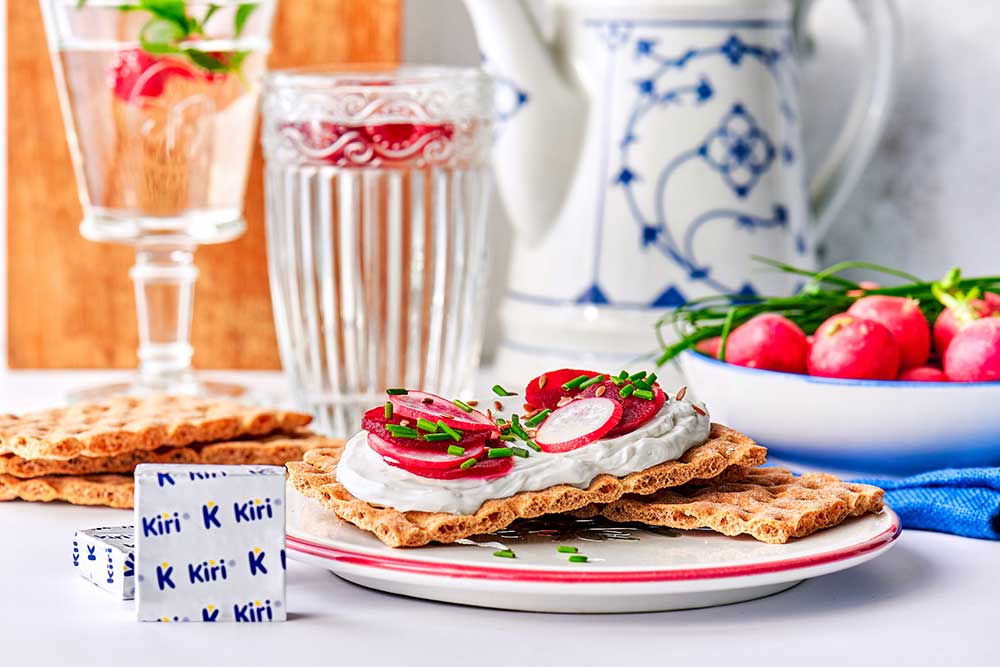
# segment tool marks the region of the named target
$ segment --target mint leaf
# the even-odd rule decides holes
[[[183,30],[185,38],[190,33],[192,26],[186,14],[186,4],[185,0],[139,0],[139,6],[148,11],[156,17],[170,21],[174,23]]]
[[[230,68],[227,63],[215,56],[201,50],[192,48],[188,48],[183,51],[195,64],[209,71],[216,72],[225,71]]]
[[[245,3],[239,5],[236,11],[234,23],[235,32],[235,36],[239,37],[242,33],[246,22],[250,16],[257,8],[259,4],[253,3]]]
[[[175,45],[187,36],[186,30],[173,21],[162,18],[152,18],[143,25],[139,35],[139,39],[141,48],[151,54],[159,54],[177,52],[179,48]]]
[[[211,18],[221,7],[220,5],[216,4],[210,4],[207,9],[205,14],[201,21],[202,30]]]

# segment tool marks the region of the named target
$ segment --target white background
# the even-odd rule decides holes
[[[899,93],[894,115],[874,161],[859,188],[828,239],[825,260],[867,259],[893,265],[932,279],[958,263],[970,274],[1000,273],[1000,225],[994,212],[1000,201],[996,169],[1000,146],[1000,125],[995,110],[1000,100],[1000,44],[994,37],[1000,6],[981,0],[951,0],[944,9],[936,0],[897,0],[902,9],[904,33]],[[815,57],[804,67],[802,95],[806,129],[806,152],[814,166],[829,143],[841,119],[859,68],[863,66],[858,28],[847,1],[820,0],[810,24],[818,47]],[[404,57],[412,62],[444,62],[473,65],[479,61],[476,42],[461,0],[406,0]],[[501,288],[505,251],[506,222],[497,201],[490,217],[497,262],[494,299]],[[5,216],[0,214],[0,334],[0,353],[5,347]],[[6,156],[6,119],[0,111],[0,155]],[[6,187],[6,162],[3,158],[2,187]],[[0,73],[6,91],[5,61]],[[3,192],[0,210],[7,211]],[[0,60],[5,60],[6,48],[0,50]]]

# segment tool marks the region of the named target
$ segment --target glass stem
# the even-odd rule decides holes
[[[129,271],[135,287],[139,341],[138,353],[141,382],[154,390],[170,388],[172,392],[189,388],[193,393],[197,386],[191,366],[193,350],[190,340],[194,292],[198,271],[194,264],[195,243],[189,240],[166,236],[141,239],[136,244],[136,265]]]

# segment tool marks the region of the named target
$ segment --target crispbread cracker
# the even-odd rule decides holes
[[[67,460],[37,459],[25,459],[12,454],[0,454],[0,473],[24,479],[55,475],[81,475],[99,473],[129,473],[140,463],[195,464],[212,464],[235,465],[245,464],[266,465],[283,465],[287,462],[301,459],[305,452],[313,448],[334,446],[338,441],[304,431],[299,433],[266,436],[262,438],[175,447],[167,447],[154,450],[136,450],[108,457],[79,457]]]
[[[628,496],[598,509],[604,517],[617,522],[636,522],[679,529],[708,528],[729,536],[747,534],[763,542],[782,544],[792,538],[805,536],[822,529],[837,525],[849,517],[882,510],[884,491],[873,486],[843,482],[831,475],[811,473],[797,477],[787,470],[780,468],[758,468],[732,471],[725,480],[703,480],[677,488],[666,489],[646,497]]]
[[[110,507],[127,509],[133,507],[134,482],[132,475],[121,475],[109,474],[104,475],[70,476],[52,476],[29,479],[21,479],[8,475],[0,475],[0,501],[20,499],[28,501],[64,501],[79,505],[101,505]]]
[[[137,450],[151,450],[166,446],[185,446],[193,443],[226,441],[246,436],[261,436],[277,432],[291,432],[309,423],[311,416],[301,413],[253,407],[230,401],[158,395],[146,398],[119,397],[99,402],[78,404],[67,408],[52,409],[20,416],[0,416],[0,453],[12,453],[26,459],[43,458],[65,460],[81,457],[106,457]]]
[[[507,526],[517,519],[570,511],[595,503],[609,503],[627,493],[652,493],[666,487],[683,484],[693,479],[714,477],[732,465],[755,466],[764,463],[766,451],[747,437],[721,425],[713,424],[709,439],[701,445],[692,448],[676,461],[669,461],[620,478],[601,474],[584,490],[568,485],[558,485],[536,492],[523,492],[507,498],[488,500],[473,516],[413,511],[404,512],[370,504],[351,495],[336,479],[335,471],[343,448],[317,449],[306,453],[304,461],[288,463],[292,484],[304,495],[314,498],[341,518],[375,535],[390,547],[421,546],[433,541],[448,543],[473,535],[493,532]]]

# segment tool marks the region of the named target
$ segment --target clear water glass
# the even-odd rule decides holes
[[[492,129],[492,81],[477,69],[427,67],[373,68],[357,72],[290,71],[270,74],[265,87],[263,102],[269,273],[281,358],[297,401],[316,415],[319,428],[340,437],[357,430],[363,410],[384,402],[386,387],[422,388],[451,398],[472,390],[482,345],[487,268],[486,213],[490,187],[488,163]]]
[[[190,336],[195,281],[198,274],[193,258],[198,245],[232,241],[244,232],[246,225],[242,213],[245,185],[254,143],[259,94],[265,72],[275,0],[189,0],[185,3],[133,3],[116,0],[40,0],[83,216],[80,231],[90,241],[126,243],[135,247],[136,263],[130,272],[135,288],[139,334],[139,371],[131,381],[84,389],[70,399],[95,399],[117,394],[240,394],[242,387],[201,381],[192,370]],[[187,27],[179,33],[178,22]]]

